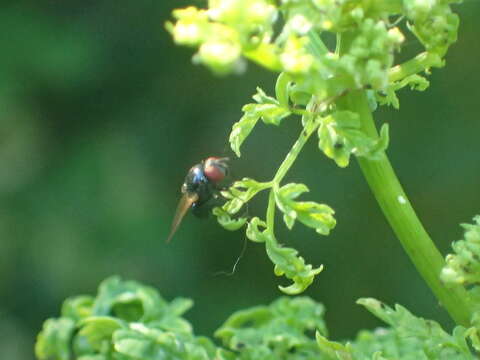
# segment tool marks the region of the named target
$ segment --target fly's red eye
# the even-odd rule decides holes
[[[226,162],[229,159],[225,158],[210,157],[205,160],[204,167],[204,173],[207,178],[211,181],[215,182],[219,182],[223,180],[227,173],[228,168]]]

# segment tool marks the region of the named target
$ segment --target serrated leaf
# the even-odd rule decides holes
[[[232,219],[229,214],[229,213],[224,210],[221,208],[215,207],[212,212],[217,218],[218,223],[227,230],[231,231],[235,231],[239,229],[244,226],[248,219],[243,217],[238,218],[236,219]]]
[[[241,110],[245,113],[240,120],[233,125],[229,140],[231,148],[239,158],[241,156],[240,147],[251,132],[259,119],[261,118],[264,123],[268,124],[279,125],[282,119],[290,115],[289,108],[281,106],[279,102],[274,98],[267,95],[262,89],[258,87],[257,92],[252,98],[258,103],[254,104],[246,104]]]
[[[334,212],[335,211],[328,206],[323,204],[318,204],[314,202],[295,202],[294,209],[297,215],[297,220],[303,223],[303,224],[316,230],[316,232],[322,235],[328,235],[331,229],[335,228],[336,222],[333,216]]]
[[[245,178],[240,181],[237,181],[230,186],[226,191],[221,192],[222,196],[229,200],[221,208],[226,212],[231,215],[236,214],[243,206],[243,205],[249,201],[259,192],[272,186],[268,183],[261,183],[249,178]]]
[[[267,124],[279,125],[282,119],[290,115],[290,111],[288,107],[288,99],[286,105],[281,105],[279,101],[276,99],[267,95],[261,88],[257,87],[257,93],[252,97],[258,104],[249,104],[250,106],[248,108],[244,107],[249,113],[254,114],[260,116],[263,122]],[[280,97],[281,96],[285,97],[285,94],[280,93]],[[285,101],[284,97],[281,101]],[[286,84],[283,86],[287,86]]]
[[[287,214],[284,214],[283,218],[286,225],[289,230],[291,230],[293,228],[295,221],[296,217],[291,216]]]
[[[113,342],[115,351],[130,358],[135,359],[161,360],[166,359],[191,360],[208,360],[214,357],[215,349],[214,345],[206,338],[198,338],[178,336],[170,332],[163,332],[156,329],[146,327],[141,324],[132,324],[131,329],[125,330],[119,330],[114,333]]]
[[[70,347],[71,339],[75,330],[75,322],[69,318],[59,318],[57,319],[49,319],[44,322],[42,331],[39,334],[35,346],[35,355],[40,360],[48,360],[52,359],[65,360],[71,360],[71,352]]]
[[[258,218],[259,217],[253,217],[248,223],[246,234],[247,238],[255,242],[265,242],[269,239],[270,235],[268,233],[266,229],[266,223]],[[264,230],[259,229],[262,227]]]
[[[375,144],[371,148],[368,154],[365,155],[365,157],[371,160],[379,160],[383,157],[385,152],[389,145],[389,125],[385,123],[381,126],[379,137]]]
[[[248,202],[252,198],[259,192],[270,187],[270,183],[264,183],[258,182],[253,179],[247,178],[243,178],[242,180],[234,182],[230,188],[226,191],[221,193],[227,198],[232,199],[238,198],[244,202]]]
[[[302,194],[309,191],[308,187],[307,186],[303,184],[294,183],[290,183],[281,187],[278,192],[279,196],[287,200],[293,200],[295,199]]]
[[[128,356],[137,359],[147,359],[151,360],[171,358],[175,359],[176,358],[182,359],[181,355],[182,353],[181,343],[177,342],[174,334],[170,333],[162,332],[158,330],[144,327],[140,324],[132,329],[119,330],[114,333],[113,340],[114,350],[120,354]]]
[[[177,298],[168,304],[153,288],[131,281],[124,281],[117,277],[111,277],[102,282],[99,288],[98,295],[94,298],[84,296],[69,299],[63,306],[63,311],[73,317],[48,320],[38,338],[36,346],[36,350],[39,360],[50,360],[54,359],[65,360],[75,359],[92,360],[120,360],[139,359],[152,360],[159,359],[198,360],[213,359],[218,352],[219,359],[230,360],[228,351],[220,351],[208,338],[194,337],[190,323],[180,316],[192,306],[192,300],[184,298]],[[106,313],[109,315],[93,315],[79,316],[85,305],[89,310],[93,303],[92,314]]]
[[[133,281],[123,281],[118,277],[111,277],[102,282],[99,288],[99,293],[94,303],[92,314],[95,316],[107,316],[114,315],[122,319],[129,321],[149,321],[158,319],[163,315],[167,308],[167,302],[161,298],[156,290]]]
[[[253,129],[260,117],[261,116],[256,114],[250,113],[245,113],[239,121],[233,125],[229,138],[231,148],[235,153],[239,157],[241,157],[240,147],[246,139]]]
[[[295,220],[302,222],[303,224],[316,230],[317,233],[324,235],[328,235],[331,229],[335,228],[336,222],[333,216],[334,212],[329,206],[312,202],[307,202],[295,201],[295,199],[303,193],[308,192],[308,188],[303,184],[290,183],[282,187],[274,192],[276,203],[278,207],[284,214],[284,219],[285,223],[290,230],[293,227]]]
[[[417,74],[413,74],[393,83],[389,85],[386,89],[376,93],[376,99],[383,105],[392,105],[395,109],[399,109],[399,100],[396,94],[397,91],[407,86],[409,86],[411,90],[423,91],[427,89],[430,84],[428,80],[424,77]]]
[[[298,84],[293,84],[295,85],[292,85],[289,92],[289,96],[293,104],[302,106],[306,106],[311,101],[312,97],[311,93]]]
[[[390,105],[394,107],[395,109],[399,109],[400,105],[399,100],[393,87],[388,87],[384,90],[380,91],[375,94],[376,96],[376,100],[382,105]]]
[[[258,92],[251,97],[259,104],[279,105],[279,103],[276,99],[272,97],[267,95],[264,90],[259,87],[256,88],[257,91]],[[255,105],[257,104],[253,104],[251,105]]]
[[[329,341],[326,337],[322,336],[317,330],[316,335],[316,340],[320,350],[323,354],[327,356],[331,359],[346,360],[352,360],[351,351],[344,345],[337,342]]]
[[[183,315],[185,313],[190,309],[193,307],[193,302],[191,299],[187,298],[177,297],[169,303],[168,308],[168,313],[172,315],[179,316]]]
[[[289,109],[273,104],[258,104],[255,109],[256,113],[261,116],[262,121],[266,124],[276,125],[276,126],[280,125],[281,121],[282,120],[287,117],[291,114]]]
[[[293,295],[303,292],[313,281],[314,277],[320,273],[323,269],[323,265],[317,268],[313,268],[312,265],[307,265],[302,257],[298,255],[298,251],[292,248],[284,247],[280,246],[272,236],[266,239],[266,248],[267,254],[271,260],[275,265],[275,274],[278,276],[284,276],[293,281],[292,285],[285,287],[279,285],[279,289],[286,294]]]
[[[338,111],[322,119],[318,130],[319,144],[320,149],[324,152],[327,157],[332,158],[340,167],[344,167],[348,166],[351,153],[357,156],[367,157],[372,160],[379,159],[388,145],[388,125],[384,124],[381,130],[381,136],[377,139],[373,139],[363,132],[360,127],[360,120],[358,114],[348,111]]]
[[[80,329],[79,334],[85,337],[92,348],[96,350],[100,350],[104,341],[111,341],[111,338],[115,330],[126,327],[126,323],[118,319],[112,317],[106,316],[93,316],[86,319],[82,320],[79,324]]]
[[[215,332],[215,336],[220,339],[225,346],[239,353],[239,359],[298,359],[294,354],[300,354],[299,359],[319,359],[321,354],[314,341],[311,337],[311,332],[317,329],[326,335],[326,327],[323,319],[324,307],[307,297],[297,297],[293,298],[281,297],[268,306],[257,306],[237,312],[230,316],[220,328]]]
[[[394,356],[398,356],[398,351],[410,356],[405,359],[419,359],[423,358],[428,359],[473,359],[465,338],[468,334],[463,327],[457,327],[454,332],[453,336],[445,332],[437,322],[414,316],[405,308],[396,304],[394,310],[377,300],[370,298],[358,299],[357,303],[366,307],[369,311],[392,327],[392,330],[379,332],[376,339],[375,334],[371,334],[364,332],[357,340],[355,346],[356,350],[355,355],[360,351],[364,352],[367,348],[383,349],[382,355],[388,358]],[[392,343],[393,346],[387,347],[386,342]],[[381,347],[379,345],[380,341],[385,345]],[[397,352],[391,352],[396,349]]]
[[[70,318],[75,321],[78,321],[87,317],[91,316],[94,298],[90,296],[77,296],[75,297],[69,298],[64,301],[61,312],[62,316]]]

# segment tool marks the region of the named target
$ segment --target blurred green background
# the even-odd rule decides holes
[[[175,46],[163,26],[173,8],[192,3],[187,1],[148,0],[126,1],[101,0],[28,2],[3,0],[0,9],[0,282],[0,351],[3,359],[32,359],[34,338],[46,318],[59,315],[61,302],[68,296],[95,292],[99,282],[112,273],[153,285],[168,299],[181,295],[195,299],[195,307],[187,314],[198,334],[210,335],[231,312],[249,306],[268,303],[281,294],[276,286],[285,282],[275,277],[262,245],[250,243],[233,276],[215,275],[220,271],[230,271],[244,244],[243,232],[229,233],[217,225],[214,218],[202,221],[188,215],[171,244],[164,243],[179,196],[179,188],[189,167],[209,155],[232,156],[227,143],[228,133],[258,84],[271,93],[275,76],[251,65],[244,76],[215,77],[202,67],[191,65],[192,50]],[[401,92],[401,111],[382,109],[376,112],[377,121],[391,124],[390,157],[421,219],[444,254],[462,233],[458,225],[480,212],[479,112],[480,1],[472,0],[456,7],[462,20],[458,43],[448,53],[446,68],[433,71],[431,88],[425,93]],[[356,298],[370,296],[390,303],[399,302],[418,315],[439,320],[448,328],[452,324],[410,263],[379,210],[354,160],[348,169],[341,170],[319,152],[312,139],[286,180],[304,182],[312,189],[309,198],[329,204],[336,210],[338,225],[330,237],[319,237],[315,232],[297,225],[291,233],[279,226],[279,241],[298,248],[310,263],[327,267],[306,293],[326,305],[332,339],[352,338],[359,328],[372,328],[381,324],[355,303]],[[297,121],[285,121],[279,129],[260,125],[244,145],[242,159],[232,161],[233,176],[269,180],[298,133]],[[250,206],[250,215],[264,215],[264,197]],[[420,45],[414,41],[407,44],[408,52],[415,53]],[[201,7],[203,2],[191,0]]]

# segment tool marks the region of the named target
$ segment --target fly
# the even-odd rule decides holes
[[[169,243],[179,226],[188,209],[192,208],[193,213],[198,216],[198,210],[213,197],[218,189],[218,184],[228,175],[228,158],[210,157],[193,166],[188,172],[181,188],[182,196],[177,207],[169,235],[166,241]]]

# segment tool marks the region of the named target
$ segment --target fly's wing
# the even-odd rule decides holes
[[[198,200],[198,195],[195,193],[185,193],[180,200],[178,205],[176,211],[172,224],[171,228],[170,233],[166,241],[168,244],[175,233],[183,218],[188,210],[192,205],[194,203]]]

